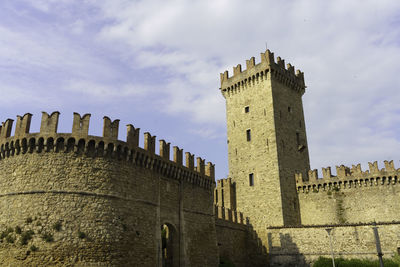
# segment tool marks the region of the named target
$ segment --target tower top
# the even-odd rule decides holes
[[[224,97],[232,91],[247,85],[246,83],[258,81],[258,79],[266,77],[268,71],[272,77],[283,83],[284,83],[294,90],[304,95],[305,90],[304,73],[297,69],[295,73],[295,67],[288,63],[285,67],[285,60],[279,57],[278,56],[275,63],[274,53],[267,49],[265,53],[261,53],[261,62],[255,65],[255,58],[253,57],[246,61],[246,68],[244,71],[240,63],[235,67],[233,67],[233,76],[229,77],[227,69],[224,73],[220,73],[221,88],[220,89]]]

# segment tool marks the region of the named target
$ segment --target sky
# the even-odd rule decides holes
[[[270,50],[304,72],[307,88],[303,99],[311,167],[319,169],[326,166],[362,164],[363,170],[369,169],[367,162],[378,161],[379,168],[383,168],[383,160],[394,160],[396,168],[400,166],[400,0],[337,0],[333,1],[305,0],[274,1],[266,0],[148,0],[144,1],[122,0],[1,0],[0,8],[0,122],[29,112],[33,114],[31,132],[39,131],[41,112],[60,111],[59,132],[71,132],[73,112],[92,114],[89,135],[101,135],[103,116],[121,120],[119,138],[123,141],[126,135],[125,125],[130,123],[141,129],[140,144],[143,144],[143,133],[148,132],[174,145],[216,164],[216,178],[220,179],[228,176],[225,101],[219,91],[219,73],[229,70],[232,74],[232,67],[254,56],[260,63],[260,53],[265,51],[267,45]]]

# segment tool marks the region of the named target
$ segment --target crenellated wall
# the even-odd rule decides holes
[[[229,77],[229,72],[220,73],[221,91],[224,97],[230,96],[240,92],[266,79],[267,74],[270,73],[277,80],[281,83],[299,93],[304,94],[305,90],[304,73],[299,70],[295,71],[295,67],[288,63],[285,67],[285,60],[281,59],[281,57],[278,57],[275,63],[274,53],[267,49],[265,53],[261,53],[261,62],[255,65],[255,58],[253,57],[246,61],[246,69],[243,71],[240,63],[235,67],[233,67],[233,76]]]
[[[385,168],[379,169],[377,162],[369,163],[369,171],[363,171],[360,164],[354,165],[350,168],[342,165],[336,167],[336,175],[332,174],[331,167],[322,168],[322,178],[318,178],[318,170],[310,170],[308,147],[302,99],[305,89],[304,73],[289,64],[285,65],[285,61],[268,51],[261,53],[261,62],[256,64],[254,56],[246,61],[246,70],[240,64],[234,67],[231,75],[226,71],[220,74],[220,91],[226,102],[229,172],[229,178],[219,180],[214,193],[214,201],[216,205],[216,221],[235,223],[237,211],[244,212],[249,218],[248,223],[256,232],[257,236],[268,249],[269,261],[270,266],[308,266],[320,256],[328,256],[326,228],[334,228],[333,233],[335,249],[341,257],[370,258],[375,257],[372,223],[376,222],[382,230],[382,244],[387,255],[392,256],[400,246],[398,233],[400,218],[400,189],[398,177],[400,170],[395,168],[393,161],[384,161]],[[234,240],[235,233],[232,225],[222,228],[217,224],[217,233],[218,239],[229,245],[221,250],[239,262],[235,254],[242,255],[235,250],[235,245],[243,245],[245,240]],[[268,261],[261,261],[266,265]]]
[[[322,168],[322,178],[318,178],[318,170],[309,170],[307,178],[300,174],[295,175],[300,205],[302,224],[322,224],[370,222],[374,221],[383,222],[400,221],[400,216],[398,212],[400,208],[399,195],[400,197],[400,186],[398,178],[400,170],[395,168],[393,161],[384,161],[385,168],[380,169],[377,162],[369,163],[369,170],[363,172],[360,164],[354,165],[350,168],[342,165],[336,167],[337,176],[333,176],[331,172],[331,167]]]
[[[236,201],[235,184],[233,183],[231,178],[224,178],[226,179],[221,179],[217,180],[217,185],[215,189],[214,196],[214,204],[216,205],[234,210],[236,210]]]
[[[201,266],[217,266],[218,256],[213,205],[214,177],[214,165],[198,158],[196,167],[191,159],[183,166],[182,149],[173,147],[173,161],[169,159],[170,144],[160,139],[160,154],[155,153],[155,136],[145,132],[144,148],[138,147],[140,130],[128,124],[126,142],[118,140],[119,120],[112,121],[104,116],[103,137],[88,136],[90,114],[81,115],[74,113],[72,133],[57,133],[59,111],[51,114],[43,112],[40,133],[29,133],[32,114],[18,115],[14,136],[11,136],[13,120],[9,119],[2,123],[0,130],[0,254],[0,266],[63,266],[68,265],[125,266],[161,266],[161,226],[166,223],[174,234],[174,265]]]
[[[309,167],[309,160],[302,102],[302,97],[305,91],[304,74],[289,64],[285,66],[285,61],[279,57],[275,59],[274,54],[268,50],[261,54],[261,61],[256,64],[254,56],[245,62],[247,68],[243,71],[240,64],[235,67],[232,76],[226,71],[220,75],[221,81],[220,90],[226,101],[228,140],[229,176],[234,187],[229,186],[229,180],[221,180],[221,186],[217,186],[215,203],[228,207],[234,203],[237,210],[244,212],[252,219],[255,228],[261,236],[265,236],[265,225],[295,225],[300,223],[299,203],[296,192],[296,184],[293,178],[293,172],[299,171],[305,174]],[[231,198],[235,194],[236,204]]]

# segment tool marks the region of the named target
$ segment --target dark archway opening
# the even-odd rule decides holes
[[[166,223],[161,226],[161,239],[162,245],[161,243],[162,253],[162,267],[178,267],[179,265],[179,241],[178,237],[177,232],[173,226],[169,224]]]

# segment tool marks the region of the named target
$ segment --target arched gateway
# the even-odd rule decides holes
[[[166,223],[161,226],[161,251],[162,267],[177,267],[180,265],[179,260],[180,255],[179,254],[179,234],[175,227],[172,224]]]

